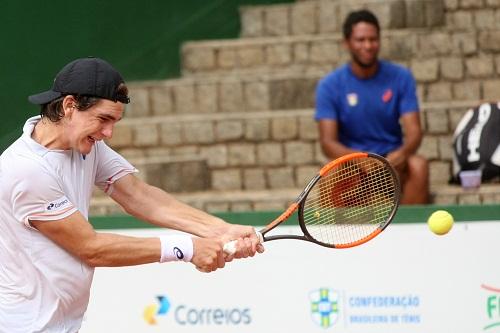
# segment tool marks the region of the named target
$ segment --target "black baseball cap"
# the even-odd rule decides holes
[[[117,88],[124,81],[119,72],[112,67],[109,63],[102,59],[94,57],[88,57],[75,60],[64,66],[56,76],[51,90],[29,96],[28,99],[31,103],[40,105],[48,103],[64,95],[79,95],[95,97],[106,99],[116,102],[118,101],[128,105],[130,101],[129,97],[125,95],[117,93]]]

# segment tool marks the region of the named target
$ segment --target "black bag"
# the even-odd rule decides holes
[[[454,152],[453,163],[453,173],[451,182],[456,183],[460,183],[459,176],[460,171],[467,170],[482,170],[482,181],[500,181],[500,103],[484,103],[473,109],[468,110],[459,123],[455,131],[453,139],[453,148]]]

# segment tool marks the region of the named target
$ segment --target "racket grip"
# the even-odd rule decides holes
[[[230,241],[224,244],[223,249],[224,252],[229,255],[234,255],[236,252],[236,245],[237,241],[235,240],[231,241]],[[260,232],[256,230],[256,235],[258,236],[260,244],[261,243],[263,243],[263,236]]]

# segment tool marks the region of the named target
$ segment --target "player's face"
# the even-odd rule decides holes
[[[345,40],[345,44],[351,55],[352,61],[364,68],[370,67],[376,64],[379,50],[380,48],[380,41],[379,34],[376,27],[370,23],[360,22],[353,26],[351,36]]]
[[[112,138],[114,125],[121,119],[124,111],[124,104],[103,99],[90,108],[84,111],[74,110],[68,123],[68,134],[71,147],[76,150],[85,155],[89,153],[96,141]]]

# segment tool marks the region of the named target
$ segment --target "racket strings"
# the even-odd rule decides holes
[[[387,221],[396,203],[396,181],[391,171],[382,161],[371,157],[363,157],[348,161],[333,168],[323,175],[311,190],[304,203],[304,225],[311,236],[315,239],[326,244],[335,245],[354,243],[368,236]]]

